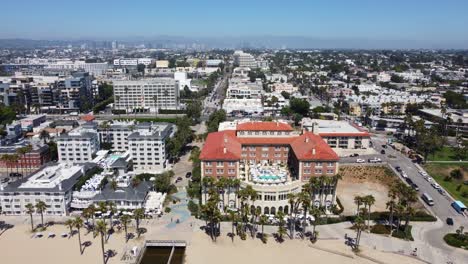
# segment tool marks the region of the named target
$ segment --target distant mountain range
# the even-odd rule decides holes
[[[263,48],[278,49],[282,48],[295,49],[468,49],[468,43],[444,43],[443,40],[435,42],[412,40],[386,40],[364,39],[330,39],[295,36],[255,36],[233,37],[197,37],[167,36],[144,37],[129,37],[117,39],[82,39],[60,40],[43,40],[21,39],[0,39],[0,48],[28,48],[51,47],[57,46],[62,47],[69,45],[77,46],[83,44],[95,44],[99,45],[108,44],[113,41],[128,45],[137,45],[141,44],[150,45],[154,47],[177,48],[185,48],[194,46],[198,48],[226,48],[230,49],[243,48]]]

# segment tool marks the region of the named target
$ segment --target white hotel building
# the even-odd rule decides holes
[[[160,173],[166,170],[167,166],[167,161],[166,142],[171,136],[172,138],[177,130],[175,124],[165,123],[140,123],[135,128],[134,132],[128,136],[128,146],[133,162],[134,170],[139,173],[147,172],[148,173]]]
[[[132,80],[119,80],[113,81],[114,89],[114,99],[115,97],[114,109],[119,110],[124,110],[128,113],[129,112],[138,111],[156,113],[160,109],[172,109],[174,110],[179,108],[179,82],[171,78],[156,78],[152,79]]]
[[[62,135],[57,138],[58,146],[58,158],[60,162],[65,163],[79,163],[90,162],[93,160],[93,156],[100,148],[99,137],[97,131],[97,125],[91,122],[83,125],[83,126],[69,132],[68,134]]]
[[[47,166],[37,172],[29,177],[4,185],[0,185],[0,205],[4,214],[9,215],[26,215],[26,205],[30,203],[34,205],[41,200],[46,203],[47,208],[43,215],[57,215],[62,216],[67,214],[72,198],[72,194],[73,188],[79,179],[85,174],[86,170],[85,166],[72,166],[68,164],[60,163]]]

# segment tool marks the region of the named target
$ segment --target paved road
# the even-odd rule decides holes
[[[225,72],[222,79],[219,80],[216,84],[212,92],[209,96],[205,98],[203,106],[204,106],[204,110],[202,114],[204,116],[208,116],[213,112],[216,110],[221,109],[222,105],[221,104],[222,99],[225,97],[225,88],[227,87],[228,83],[228,79],[230,74]]]

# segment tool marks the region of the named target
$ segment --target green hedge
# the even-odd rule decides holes
[[[423,211],[417,211],[410,219],[410,221],[429,222],[434,222],[438,220],[433,216]],[[377,220],[375,221],[382,220],[388,220],[390,215],[390,212],[372,212],[370,216],[371,220]],[[354,221],[354,220],[356,216],[352,215],[354,216],[346,216],[347,221]],[[367,215],[365,217],[367,220]]]
[[[186,110],[182,110],[168,109],[160,109],[159,112],[161,114],[186,114]]]
[[[448,233],[450,234],[446,234],[443,239],[449,245],[455,247],[468,249],[468,236],[464,235],[459,235],[455,233]]]
[[[402,239],[406,239],[411,241],[415,241],[414,240],[411,233],[412,227],[413,226],[409,225],[408,226],[407,230],[404,230],[404,226],[401,226],[399,230],[394,230],[392,234],[392,237],[394,237]]]

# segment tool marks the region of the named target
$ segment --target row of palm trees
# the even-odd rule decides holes
[[[266,236],[263,231],[263,225],[269,223],[268,217],[263,214],[260,207],[255,207],[255,202],[258,196],[257,192],[249,185],[240,189],[240,180],[223,178],[216,180],[210,177],[205,177],[203,180],[205,204],[201,206],[201,215],[205,220],[210,233],[211,238],[216,242],[216,231],[219,231],[221,219],[224,214],[228,214],[232,224],[231,238],[234,239],[234,227],[236,226],[236,233],[245,240],[247,229],[249,229],[252,237],[255,237],[258,229],[258,225],[262,225],[262,230],[261,234],[262,240],[266,240]],[[294,238],[295,227],[298,222],[299,211],[303,211],[302,226],[302,235],[306,234],[307,218],[308,214],[314,216],[312,237],[315,241],[319,233],[316,230],[316,226],[322,214],[326,212],[327,208],[322,205],[323,199],[321,198],[319,203],[313,203],[316,196],[323,197],[330,194],[334,195],[338,181],[342,177],[339,175],[332,177],[325,177],[311,178],[308,183],[303,186],[301,192],[288,194],[287,198],[290,207],[288,211],[289,215],[288,224],[284,219],[286,213],[280,210],[276,215],[278,222],[278,235],[280,239],[287,233],[286,226],[289,226],[290,238]],[[225,206],[220,209],[220,201],[224,206],[224,194],[227,189],[228,197],[234,192],[236,199],[236,210],[227,210]]]
[[[77,232],[80,252],[83,255],[84,249],[81,239],[81,228],[85,227],[85,223],[87,223],[87,229],[94,231],[94,236],[100,235],[101,241],[101,246],[103,257],[103,263],[106,264],[105,255],[105,248],[104,244],[108,242],[110,231],[113,230],[114,224],[113,218],[117,212],[115,204],[111,202],[100,202],[97,206],[91,205],[83,210],[81,215],[67,220],[65,224],[70,230],[70,238],[73,234],[75,228]],[[132,221],[135,220],[136,226],[136,231],[139,238],[141,234],[140,224],[145,215],[143,207],[133,210],[133,214],[124,214],[119,217],[119,220],[125,231],[125,240],[127,243],[130,238],[128,232],[128,228]],[[39,201],[34,205],[30,203],[26,205],[26,213],[30,215],[31,231],[35,231],[33,219],[33,214],[37,213],[41,215],[41,225],[44,226],[43,214],[47,208],[46,202]],[[104,219],[95,220],[95,215],[97,211],[106,212],[110,212],[109,219],[109,223]],[[90,219],[92,219],[92,224],[90,224]]]
[[[339,174],[332,176],[327,176],[323,175],[319,177],[311,177],[307,183],[303,185],[302,189],[308,193],[312,201],[317,201],[319,207],[326,207],[325,200],[329,195],[333,195],[331,201],[336,201],[336,190],[338,182],[343,177]],[[209,190],[215,188],[221,196],[222,206],[223,210],[226,211],[225,193],[227,192],[227,200],[231,201],[231,194],[234,196],[235,208],[238,208],[238,201],[241,197],[241,192],[242,192],[240,179],[234,178],[223,178],[217,179],[210,177],[204,177],[202,181],[203,188],[204,200],[208,201]]]
[[[4,154],[0,157],[0,161],[2,161],[5,165],[7,172],[7,176],[8,174],[13,171],[9,171],[10,168],[16,167],[16,172],[19,173],[19,171],[20,159],[22,162],[21,167],[22,175],[26,174],[25,173],[25,168],[27,171],[31,171],[31,163],[27,162],[26,157],[27,154],[33,150],[33,146],[29,144],[27,145],[16,149],[16,153],[12,154]],[[25,167],[26,164],[26,168]]]
[[[389,235],[392,236],[395,220],[397,225],[396,230],[401,232],[401,223],[404,219],[404,224],[403,231],[406,235],[411,217],[416,213],[414,206],[418,199],[416,190],[402,182],[396,182],[391,187],[388,193],[388,197],[389,199],[386,206],[389,211],[389,223],[390,231]],[[357,206],[356,218],[354,220],[353,228],[357,233],[355,245],[355,249],[358,249],[362,231],[366,229],[370,230],[371,212],[371,206],[375,204],[375,198],[371,195],[367,195],[365,196],[355,196],[354,201]],[[367,214],[367,226],[365,218]]]

